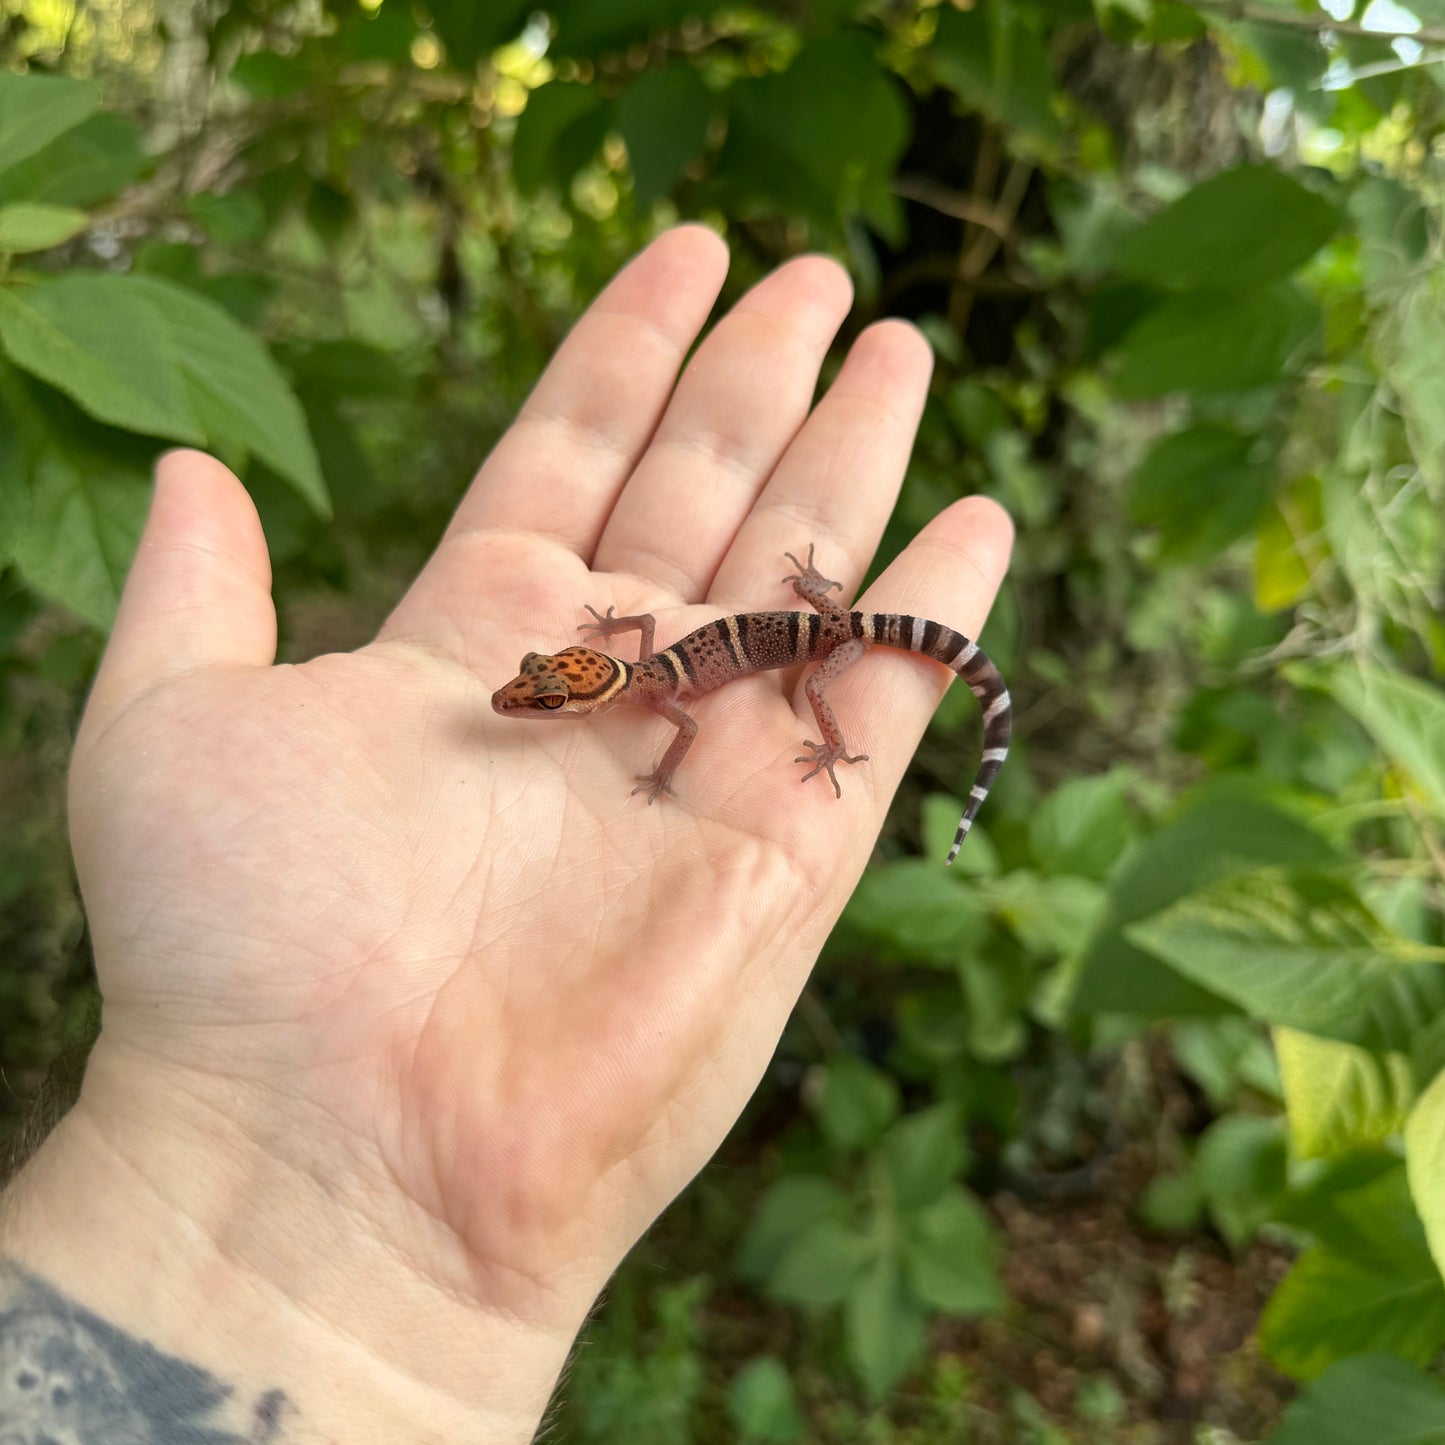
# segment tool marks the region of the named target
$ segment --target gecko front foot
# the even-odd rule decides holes
[[[806,600],[811,596],[820,596],[833,589],[842,589],[841,582],[825,578],[814,566],[814,545],[810,544],[807,562],[803,563],[790,552],[783,555],[799,569],[797,574],[788,576],[782,579],[784,583],[791,582],[795,584],[795,591]]]
[[[617,626],[620,620],[615,617],[615,606],[609,606],[605,615],[589,605],[583,605],[596,621],[580,625],[578,631],[582,633],[590,640],[603,640],[626,628]]]
[[[632,790],[632,795],[646,791],[649,806],[665,793],[673,797],[677,796],[670,784],[670,773],[665,773],[660,767],[648,775],[635,775],[639,785]]]
[[[799,780],[806,782],[825,768],[834,787],[836,797],[841,798],[841,789],[834,771],[837,762],[856,763],[868,760],[869,755],[847,755],[840,745],[831,745],[804,740],[803,746],[810,750],[810,754],[796,757],[794,762],[812,762],[814,766]]]

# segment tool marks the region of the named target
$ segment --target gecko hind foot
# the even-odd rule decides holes
[[[646,775],[634,775],[638,784],[632,791],[632,795],[642,792],[647,792],[647,802],[649,806],[664,794],[674,797],[678,796],[670,784],[669,775],[662,775],[660,769]]]
[[[589,637],[589,640],[603,640],[613,635],[616,630],[615,606],[609,606],[605,615],[598,612],[592,605],[584,604],[585,608],[596,621],[579,625],[578,631]]]
[[[785,583],[795,583],[797,592],[806,596],[809,591],[825,592],[834,589],[842,590],[842,583],[825,577],[814,566],[814,544],[810,544],[807,562],[803,563],[791,553],[784,553],[785,557],[799,569],[797,574],[789,575],[781,580]],[[811,582],[816,587],[808,587]]]
[[[834,746],[805,740],[802,745],[811,752],[795,758],[794,762],[811,762],[814,766],[799,780],[805,782],[825,769],[834,787],[836,797],[841,799],[841,787],[833,770],[839,761],[851,764],[869,760],[869,754],[847,755],[840,746]]]

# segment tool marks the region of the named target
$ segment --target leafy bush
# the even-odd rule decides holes
[[[1049,1410],[988,1371],[1025,1311],[1018,1200],[1065,1220],[1065,1198],[1126,1199],[1139,1260],[1170,1232],[1199,1252],[1294,1261],[1261,1318],[1259,1346],[1301,1389],[1273,1440],[1411,1440],[1445,1433],[1445,1394],[1429,1370],[1445,1341],[1445,696],[1444,692],[1445,299],[1439,270],[1441,93],[1419,47],[1445,41],[1432,0],[1413,38],[1380,33],[1375,14],[1190,0],[981,0],[973,6],[850,0],[789,7],[658,0],[604,6],[253,0],[163,31],[139,3],[58,28],[52,8],[3,0],[0,141],[0,791],[5,801],[0,1052],[22,1094],[90,1016],[85,957],[60,834],[62,749],[143,518],[152,459],[172,441],[209,446],[240,471],[258,499],[275,557],[287,655],[360,641],[437,531],[453,497],[583,300],[657,226],[692,215],[727,231],[738,287],[805,245],[845,258],[860,288],[856,321],[903,313],[931,336],[940,365],[889,552],[944,503],[973,488],[998,496],[1021,524],[1016,567],[986,637],[1018,699],[1020,744],[954,874],[939,866],[973,761],[968,695],[946,701],[759,1101],[725,1156],[737,1177],[709,1175],[677,1208],[703,1223],[668,1258],[718,1283],[670,1294],[623,1274],[628,1311],[604,1313],[623,1363],[603,1370],[584,1348],[558,1426],[578,1440],[607,1438],[623,1417],[637,1439],[1049,1439]],[[1154,1418],[1184,1355],[1161,1346],[1146,1369],[1128,1326],[1052,1416],[1082,1439],[1114,1439]],[[1188,1406],[1197,1422],[1264,1435],[1282,1401],[1230,1417],[1219,1372]]]

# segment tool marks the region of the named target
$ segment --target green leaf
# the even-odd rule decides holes
[[[1342,860],[1329,844],[1300,822],[1238,787],[1217,785],[1194,794],[1180,814],[1153,834],[1120,868],[1110,885],[1109,915],[1091,947],[1073,1001],[1074,1011],[1114,1011],[1160,1017],[1222,1012],[1227,1006],[1219,996],[1184,978],[1126,940],[1124,928],[1217,881],[1270,864],[1329,868]]]
[[[0,204],[28,201],[81,208],[117,194],[144,171],[147,164],[134,123],[105,111],[91,116],[0,176]]]
[[[1307,1385],[1286,1410],[1279,1428],[1269,1437],[1268,1445],[1392,1445],[1445,1445],[1445,1385],[1405,1361],[1386,1355],[1366,1355],[1340,1361]]]
[[[242,448],[255,455],[293,485],[319,516],[330,515],[330,502],[300,404],[262,343],[218,306],[192,292],[154,277],[127,278],[134,291],[149,303],[178,360],[193,407],[211,443]]]
[[[0,173],[33,155],[53,140],[79,124],[99,108],[101,91],[94,82],[34,74],[17,74],[0,70]]]
[[[1415,781],[1433,812],[1445,819],[1445,691],[1420,680],[1379,669],[1336,667],[1328,673],[1328,687],[1333,697],[1369,731],[1388,756]]]
[[[1423,1365],[1429,1362],[1445,1341],[1445,1285],[1423,1252],[1415,1268],[1377,1258],[1355,1259],[1318,1247],[1305,1252],[1273,1295],[1261,1320],[1260,1338],[1266,1352],[1281,1369],[1300,1379],[1312,1378],[1347,1356],[1383,1351]]]
[[[1277,383],[1297,373],[1320,323],[1319,306],[1295,289],[1285,286],[1246,292],[1191,291],[1168,298],[1128,331],[1118,349],[1119,367],[1114,380],[1117,393],[1126,398],[1159,397],[1182,389],[1206,393],[1238,391]]]
[[[963,877],[942,869],[935,860],[903,859],[865,873],[847,907],[847,922],[875,939],[891,945],[907,959],[950,968],[980,944],[990,929],[988,918],[978,899],[971,895]],[[949,831],[950,840],[958,818],[955,812]]]
[[[530,92],[525,109],[518,119],[512,150],[513,172],[516,184],[525,195],[535,193],[551,185],[565,197],[574,175],[595,156],[613,119],[613,106],[591,86],[553,81]]]
[[[115,448],[102,452],[50,437],[26,465],[18,447],[0,447],[0,531],[8,556],[35,591],[68,609],[103,632],[108,630],[148,511],[151,489],[149,473]]]
[[[1266,869],[1221,881],[1125,929],[1127,939],[1263,1021],[1379,1048],[1408,1048],[1409,1036],[1424,1020],[1394,985],[1402,980],[1407,991],[1416,980],[1392,978],[1433,953],[1385,929],[1348,885],[1329,875],[1279,869]],[[1438,965],[1417,982],[1435,993]]]
[[[876,225],[890,230],[899,212],[888,187],[909,135],[909,113],[895,79],[878,63],[868,34],[849,30],[809,41],[784,72],[736,82],[727,93],[730,109],[727,139],[717,173],[744,197],[779,207],[789,214],[801,212],[827,229],[836,230],[844,217],[862,212]]]
[[[978,1315],[996,1312],[1005,1300],[995,1272],[998,1249],[993,1227],[981,1206],[966,1190],[954,1187],[933,1202],[904,1214],[899,1221],[904,1275],[915,1298],[936,1309],[959,1315]]]
[[[1061,129],[1053,108],[1055,84],[1045,45],[1025,23],[1025,12],[1003,0],[985,0],[967,10],[950,7],[939,8],[937,27],[929,58],[939,79],[971,106],[1006,126],[1036,140],[1051,141]]]
[[[847,1199],[837,1185],[822,1176],[799,1174],[785,1176],[769,1188],[756,1210],[739,1248],[738,1271],[743,1278],[755,1284],[764,1283],[771,1276],[788,1247],[799,1237],[824,1221],[839,1223],[846,1219],[848,1211]]]
[[[61,244],[83,231],[90,221],[88,215],[81,210],[29,203],[18,203],[0,208],[0,252],[23,253],[42,251]]]
[[[644,73],[625,92],[618,103],[618,127],[626,144],[638,208],[644,210],[671,191],[681,179],[686,166],[702,152],[718,103],[693,66],[684,63]]]
[[[898,1086],[891,1077],[856,1056],[843,1055],[828,1063],[820,1113],[820,1122],[824,1133],[834,1147],[843,1150],[865,1148],[875,1142],[899,1113]]]
[[[728,1412],[743,1442],[766,1442],[770,1445],[787,1445],[802,1438],[803,1424],[791,1379],[784,1364],[774,1356],[762,1356],[749,1361],[735,1376],[728,1393]]]
[[[198,445],[208,440],[192,403],[172,340],[162,329],[145,297],[135,290],[135,278],[74,272],[33,286],[0,288],[0,346],[16,366],[65,392],[92,416],[125,429]]]
[[[1246,165],[1219,173],[1197,185],[1141,225],[1120,244],[1116,265],[1126,275],[1165,289],[1210,288],[1234,291],[1280,281],[1300,267],[1341,227],[1343,216],[1334,206],[1274,166]]]
[[[844,1298],[856,1278],[876,1252],[875,1244],[851,1226],[838,1220],[825,1218],[790,1243],[765,1281],[768,1292],[777,1299],[798,1305],[825,1306],[835,1304]]]
[[[230,78],[253,98],[260,100],[280,100],[299,94],[312,79],[309,69],[300,57],[287,56],[268,49],[260,49],[241,56],[231,69]]]
[[[1445,1275],[1445,1071],[1436,1076],[1413,1109],[1405,1127],[1406,1162],[1411,1195],[1425,1229],[1429,1246],[1439,1272]]]
[[[1199,1224],[1206,1205],[1205,1194],[1195,1171],[1188,1170],[1183,1172],[1154,1175],[1139,1202],[1138,1215],[1142,1222],[1151,1229],[1171,1233],[1193,1231]]]
[[[851,1286],[845,1304],[845,1334],[849,1355],[869,1401],[879,1402],[902,1375],[922,1361],[926,1337],[924,1313],[904,1289],[895,1262],[880,1256]]]
[[[1033,813],[1029,827],[1030,849],[1041,868],[1052,874],[1075,874],[1102,880],[1126,848],[1133,830],[1126,798],[1131,772],[1125,768],[1116,768],[1100,776],[1071,779],[1058,786]]]
[[[1216,1120],[1202,1135],[1195,1163],[1195,1173],[1216,1226],[1234,1248],[1241,1248],[1271,1216],[1285,1187],[1286,1146],[1280,1120],[1234,1113]]]
[[[1387,1139],[1402,1127],[1413,1096],[1413,1078],[1409,1060],[1400,1054],[1379,1055],[1351,1045],[1281,1027],[1275,1031],[1275,1043],[1284,1089],[1292,1150],[1296,1158],[1329,1157]]]
[[[494,49],[515,37],[523,28],[534,7],[530,0],[490,0],[484,5],[471,0],[428,0],[427,4],[436,32],[444,44],[450,66],[469,72]]]
[[[1160,528],[1162,558],[1178,561],[1209,560],[1253,527],[1268,498],[1273,477],[1272,459],[1262,453],[1258,440],[1215,422],[1200,422],[1158,440],[1144,457],[1133,477],[1129,511],[1133,522]]]
[[[939,1197],[964,1167],[967,1156],[962,1120],[956,1107],[950,1103],[943,1103],[910,1115],[896,1122],[883,1138],[882,1150],[900,1209],[925,1204]]]

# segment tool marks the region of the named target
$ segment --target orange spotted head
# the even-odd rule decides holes
[[[572,646],[555,655],[529,653],[522,659],[518,676],[494,693],[492,700],[494,711],[504,715],[578,715],[592,712],[610,705],[626,684],[625,665],[606,655],[582,646]]]

